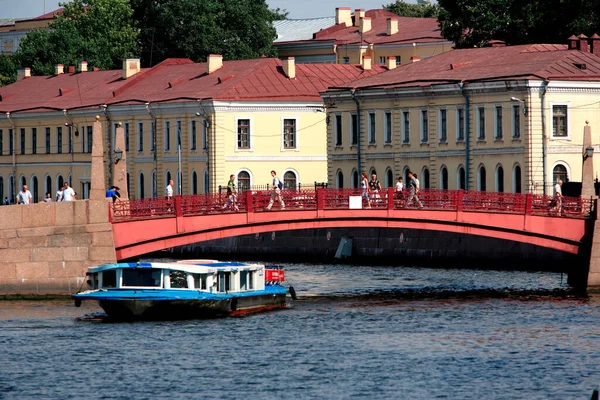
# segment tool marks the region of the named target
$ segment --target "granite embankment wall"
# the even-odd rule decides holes
[[[6,206],[0,207],[0,295],[36,295],[69,294],[76,292],[82,285],[87,267],[108,262],[116,262],[113,233],[108,216],[109,203],[104,200],[80,200],[72,202],[46,203]]]

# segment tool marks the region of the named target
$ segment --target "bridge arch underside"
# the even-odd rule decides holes
[[[541,253],[563,260],[568,260],[578,253],[589,224],[582,220],[570,220],[546,217],[503,215],[477,215],[478,219],[469,220],[469,216],[462,216],[462,221],[453,220],[447,215],[428,215],[428,218],[399,218],[395,216],[353,216],[347,210],[329,218],[324,216],[301,219],[292,212],[274,212],[254,215],[236,214],[163,219],[118,223],[113,226],[118,260],[130,259],[162,250],[202,243],[212,246],[221,247],[222,253],[244,252],[242,248],[256,246],[273,247],[266,242],[278,240],[279,244],[306,254],[313,252],[320,247],[326,247],[325,255],[336,249],[341,236],[362,237],[365,244],[356,246],[367,256],[387,255],[398,256],[468,258],[477,254],[508,259],[518,257],[531,261],[536,260]],[[303,246],[311,247],[302,251]]]

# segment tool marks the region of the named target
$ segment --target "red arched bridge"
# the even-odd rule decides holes
[[[558,203],[553,197],[533,194],[498,193],[456,190],[420,190],[417,197],[408,192],[395,192],[393,187],[377,193],[369,193],[369,202],[361,196],[361,189],[333,189],[319,188],[315,190],[282,190],[281,195],[286,206],[283,210],[277,200],[270,212],[266,209],[272,193],[268,191],[245,191],[236,198],[239,211],[231,208],[223,208],[227,201],[225,194],[212,194],[177,196],[172,199],[145,199],[130,201],[118,201],[114,203],[111,212],[117,259],[121,260],[181,245],[228,237],[276,231],[321,228],[367,227],[400,228],[445,231],[463,234],[478,235],[527,243],[576,254],[586,233],[586,220],[592,219],[594,203],[591,199],[563,197]]]

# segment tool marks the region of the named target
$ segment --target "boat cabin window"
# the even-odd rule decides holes
[[[105,288],[116,288],[117,284],[116,274],[117,270],[107,270],[102,272],[103,277],[102,282],[102,287]]]
[[[240,290],[244,291],[245,290],[253,290],[254,288],[254,271],[240,271]]]
[[[231,290],[231,272],[219,272],[217,275],[217,291],[220,292],[226,292]]]
[[[169,273],[170,281],[170,287],[173,288],[178,288],[187,289],[188,287],[187,280],[187,276],[186,272],[182,271],[171,270]]]
[[[87,280],[86,282],[88,286],[88,289],[97,289],[99,286],[98,277],[98,273],[88,273],[87,276]]]
[[[123,282],[123,286],[138,287],[160,287],[161,283],[162,269],[145,269],[123,269],[122,272]]]
[[[193,275],[194,279],[194,288],[198,290],[207,290],[207,275],[205,274],[195,274]]]

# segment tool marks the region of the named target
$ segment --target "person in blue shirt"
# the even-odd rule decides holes
[[[106,198],[112,198],[113,202],[116,202],[120,197],[118,190],[120,190],[120,188],[116,186],[113,185],[106,193]]]

